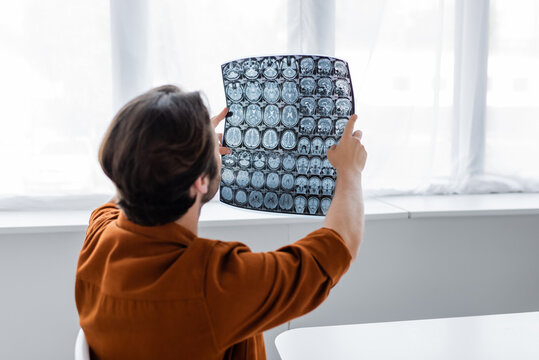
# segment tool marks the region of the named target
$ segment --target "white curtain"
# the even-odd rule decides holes
[[[539,191],[539,2],[534,0],[490,0],[490,32],[488,62],[488,78],[486,104],[484,172],[495,179],[504,179],[507,184],[506,189],[528,191]]]
[[[44,207],[83,208],[93,205],[110,195],[111,189],[96,160],[99,141],[112,115],[112,88],[111,73],[110,14],[109,5],[107,1],[30,0],[0,1],[0,210],[4,209]]]
[[[174,83],[187,90],[203,90],[215,114],[225,105],[219,65],[231,59],[256,55],[295,53],[319,53],[343,58],[350,63],[360,127],[370,156],[365,173],[365,188],[368,194],[410,194],[539,191],[539,120],[539,71],[539,6],[534,0],[421,0],[413,1],[379,0],[280,0],[265,2],[242,0],[211,1],[159,0],[117,0],[88,2],[23,0],[0,3],[0,36],[3,46],[1,59],[0,156],[3,171],[0,180],[0,209],[23,207],[83,207],[108,197],[114,191],[97,164],[97,146],[115,111],[129,99],[147,89],[165,83]]]

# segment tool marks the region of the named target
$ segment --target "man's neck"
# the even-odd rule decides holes
[[[175,222],[190,231],[194,234],[198,236],[198,222],[202,205],[199,198],[198,196],[195,202],[184,215],[177,220]]]

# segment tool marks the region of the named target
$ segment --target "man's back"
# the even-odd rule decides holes
[[[112,202],[96,210],[92,215],[77,269],[76,298],[81,325],[96,359],[265,359],[262,332],[312,310],[326,298],[331,288],[348,268],[351,258],[349,250],[339,235],[330,229],[319,229],[296,243],[268,253],[253,253],[243,244],[202,239],[176,223],[157,226],[141,226],[129,221]]]
[[[337,172],[335,193],[322,228],[294,243],[272,252],[253,253],[243,244],[197,238],[201,207],[216,195],[220,182],[221,156],[233,150],[222,147],[214,128],[227,116],[228,108],[212,119],[199,92],[186,93],[170,84],[147,91],[127,103],[114,117],[104,137],[99,152],[99,163],[117,189],[115,200],[99,208],[92,214],[77,268],[75,296],[81,324],[95,359],[116,359],[265,359],[262,332],[310,311],[322,302],[356,256],[363,232],[363,202],[361,186],[361,173],[365,164],[366,152],[360,141],[362,133],[353,129],[357,116],[350,117],[339,142],[328,150],[327,157]]]

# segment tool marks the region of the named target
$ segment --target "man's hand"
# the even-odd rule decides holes
[[[361,130],[353,131],[358,116],[354,114],[350,118],[346,125],[341,139],[337,145],[334,145],[328,150],[327,157],[331,164],[337,171],[338,176],[345,176],[350,175],[358,177],[365,167],[367,153],[364,147],[361,143],[362,134]]]
[[[363,236],[364,222],[364,208],[361,182],[362,172],[365,166],[367,154],[364,147],[361,143],[362,131],[353,131],[357,119],[357,115],[352,115],[347,123],[340,141],[337,145],[333,145],[327,154],[328,159],[335,168],[337,172],[337,178],[334,196],[330,207],[326,215],[324,226],[334,230],[339,233],[348,247],[353,259],[355,258]]]
[[[211,123],[215,129],[219,124],[226,116],[228,112],[228,108],[225,107],[220,113],[211,119]],[[217,134],[219,150],[220,155],[224,155],[232,153],[230,149],[222,146],[222,140],[223,134],[219,133]]]

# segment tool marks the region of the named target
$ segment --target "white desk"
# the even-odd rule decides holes
[[[276,344],[283,360],[351,359],[402,360],[422,360],[518,360],[539,359],[539,312],[522,313],[408,321],[302,328],[285,331],[277,337]]]

